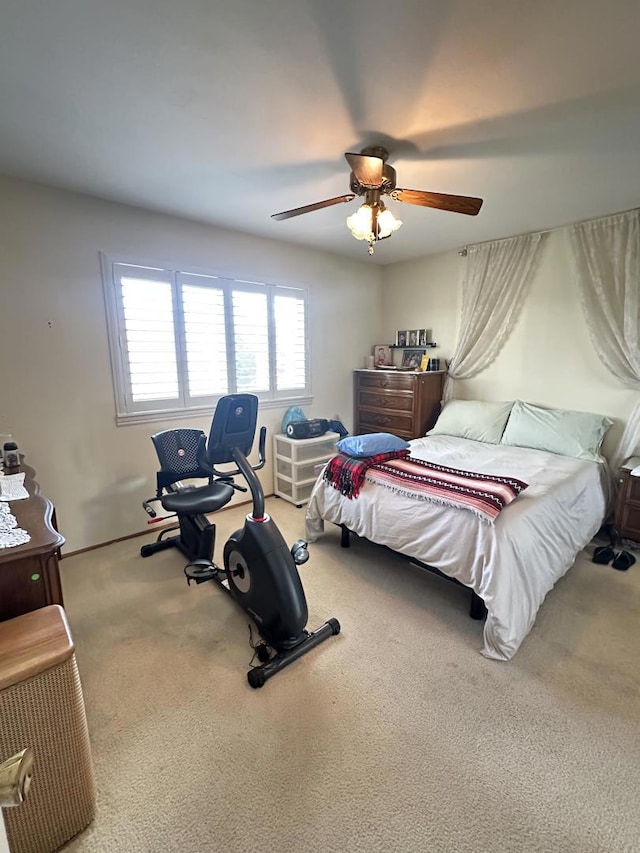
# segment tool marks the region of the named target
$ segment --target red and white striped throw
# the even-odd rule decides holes
[[[471,511],[487,522],[492,524],[500,511],[514,500],[529,485],[516,478],[476,473],[435,464],[409,457],[385,462],[374,466],[367,471],[365,480],[411,497]]]

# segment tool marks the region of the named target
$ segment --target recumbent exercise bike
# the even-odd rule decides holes
[[[259,463],[253,467],[247,459],[254,441],[259,398],[250,394],[232,394],[220,399],[215,410],[208,441],[201,430],[185,429],[167,430],[151,436],[162,468],[157,473],[157,494],[142,504],[151,519],[158,516],[151,504],[159,500],[164,510],[177,514],[178,526],[163,529],[156,541],[141,547],[141,556],[145,557],[170,547],[177,547],[189,560],[184,570],[188,583],[214,580],[230,594],[255,623],[263,641],[254,647],[261,665],[251,668],[246,675],[252,688],[262,687],[266,680],[340,630],[340,623],[333,617],[313,632],[306,631],[308,609],[297,566],[308,560],[307,543],[299,539],[290,550],[277,527],[264,510],[264,493],[255,472],[265,465],[266,427],[260,428]],[[245,478],[253,500],[253,512],[246,516],[244,527],[233,533],[224,546],[224,569],[214,564],[215,525],[205,516],[222,508],[231,500],[234,490],[246,492],[248,488],[236,484],[233,478],[240,473]],[[208,478],[208,484],[201,486],[185,485],[180,481],[190,478]],[[235,469],[222,472],[214,466],[235,462]],[[178,535],[167,535],[178,529]]]

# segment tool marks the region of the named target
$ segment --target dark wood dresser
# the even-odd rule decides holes
[[[617,496],[614,525],[614,538],[621,537],[640,542],[640,477],[631,476],[630,470],[640,465],[640,457],[635,457],[628,460],[620,469],[618,480],[619,488]]]
[[[354,434],[378,432],[389,432],[406,439],[421,437],[434,425],[440,411],[445,371],[411,372],[361,369],[354,372]]]
[[[20,546],[0,549],[0,622],[52,604],[64,605],[58,565],[59,551],[65,540],[56,530],[55,510],[52,503],[40,493],[39,485],[35,480],[35,471],[23,462],[17,472],[25,472],[24,485],[29,494],[29,499],[10,501],[10,511],[16,518],[18,526],[24,529],[31,537],[30,541]]]

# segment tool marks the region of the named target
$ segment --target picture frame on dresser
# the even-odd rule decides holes
[[[419,369],[421,364],[422,356],[425,355],[425,350],[418,348],[411,348],[403,350],[402,367],[407,368]]]
[[[380,345],[376,344],[373,348],[374,363],[375,367],[384,367],[392,364],[391,348],[387,345]]]

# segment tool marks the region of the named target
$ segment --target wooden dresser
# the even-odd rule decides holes
[[[354,434],[378,432],[389,432],[406,439],[421,437],[434,425],[440,411],[445,371],[411,372],[361,369],[354,372]]]
[[[18,470],[25,472],[24,486],[29,494],[29,499],[10,501],[10,511],[16,518],[18,527],[25,529],[31,537],[30,542],[14,547],[0,549],[0,621],[10,619],[45,606],[55,604],[64,605],[58,565],[59,550],[66,540],[57,532],[54,507],[50,501],[41,494],[39,486],[35,479],[35,471],[23,462]]]
[[[640,465],[640,457],[633,457],[623,464],[619,472],[618,482],[619,486],[615,511],[614,528],[614,543],[617,543],[619,536],[640,542],[640,477],[631,476],[631,470]]]

